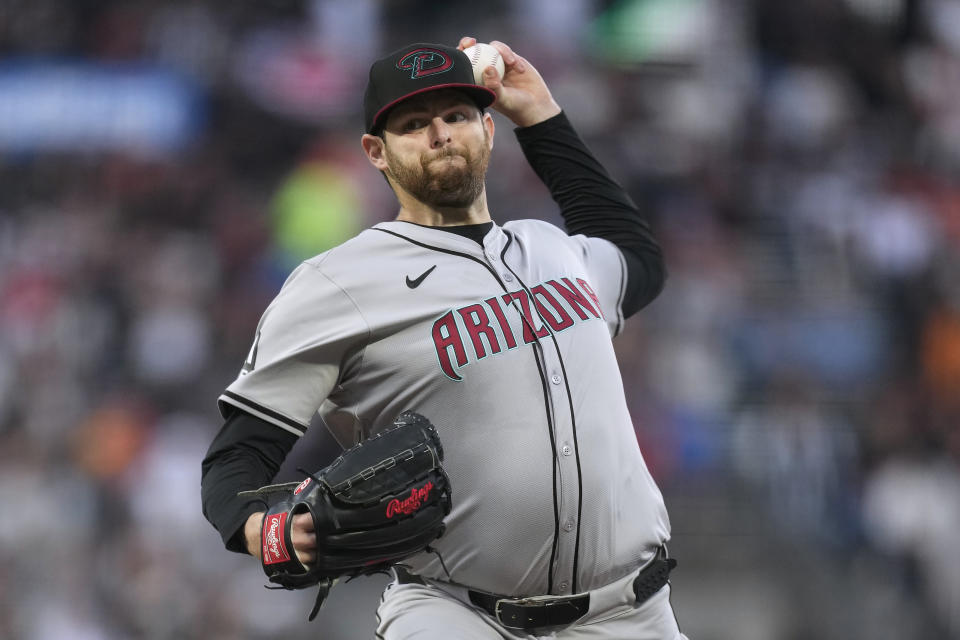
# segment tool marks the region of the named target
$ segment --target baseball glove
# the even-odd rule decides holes
[[[434,426],[425,417],[408,410],[397,417],[389,428],[347,450],[329,465],[301,482],[273,485],[239,494],[260,497],[279,493],[285,497],[269,508],[264,518],[261,533],[262,566],[270,582],[281,586],[271,588],[299,589],[320,585],[317,601],[309,617],[312,621],[337,578],[377,573],[413,554],[425,550],[444,530],[443,519],[451,509],[450,483],[442,467],[443,450]],[[308,512],[312,517],[317,540],[316,561],[307,566],[299,560],[291,541],[292,516]]]

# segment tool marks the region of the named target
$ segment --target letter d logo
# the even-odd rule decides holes
[[[401,57],[395,65],[398,69],[410,72],[411,80],[447,71],[453,67],[453,61],[442,52],[438,50],[429,48],[421,48],[410,52]]]

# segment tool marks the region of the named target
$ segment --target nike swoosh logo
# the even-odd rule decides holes
[[[437,265],[434,265],[418,277],[415,279],[411,279],[408,275],[406,278],[406,282],[407,286],[411,289],[417,288],[430,273],[435,269]]]

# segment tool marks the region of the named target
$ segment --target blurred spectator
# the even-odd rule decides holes
[[[474,37],[505,40],[534,62],[597,154],[649,215],[667,254],[668,288],[616,341],[638,440],[676,518],[672,550],[682,557],[676,597],[723,582],[681,621],[690,638],[743,640],[752,630],[783,637],[960,637],[960,570],[952,544],[960,527],[960,206],[960,10],[953,0],[822,0],[794,3],[741,0],[502,1],[478,4],[315,0],[234,3],[0,0],[0,438],[0,582],[0,638],[313,638],[319,629],[304,622],[311,594],[266,592],[254,562],[226,553],[199,509],[199,460],[221,422],[213,401],[243,362],[261,312],[296,263],[395,213],[387,187],[359,151],[361,95],[370,58],[403,42]],[[509,123],[496,115],[499,135],[487,192],[497,221],[534,216],[559,223],[554,207],[511,140]],[[377,585],[359,582],[336,589],[320,623],[328,640],[371,637]],[[319,423],[281,473],[333,454]],[[729,593],[737,600],[715,615],[708,612]]]
[[[914,568],[921,591],[933,606],[944,627],[953,637],[960,628],[960,614],[956,605],[960,598],[960,563],[955,548],[956,536],[960,523],[960,477],[954,460],[926,456],[912,459],[893,459],[872,474],[865,488],[863,501],[865,523],[872,540],[880,550]]]

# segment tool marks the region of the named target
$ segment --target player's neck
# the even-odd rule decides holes
[[[470,206],[464,207],[434,207],[412,198],[400,198],[401,207],[396,219],[400,221],[405,221],[427,226],[455,226],[486,223],[492,221],[487,207],[485,189]]]

